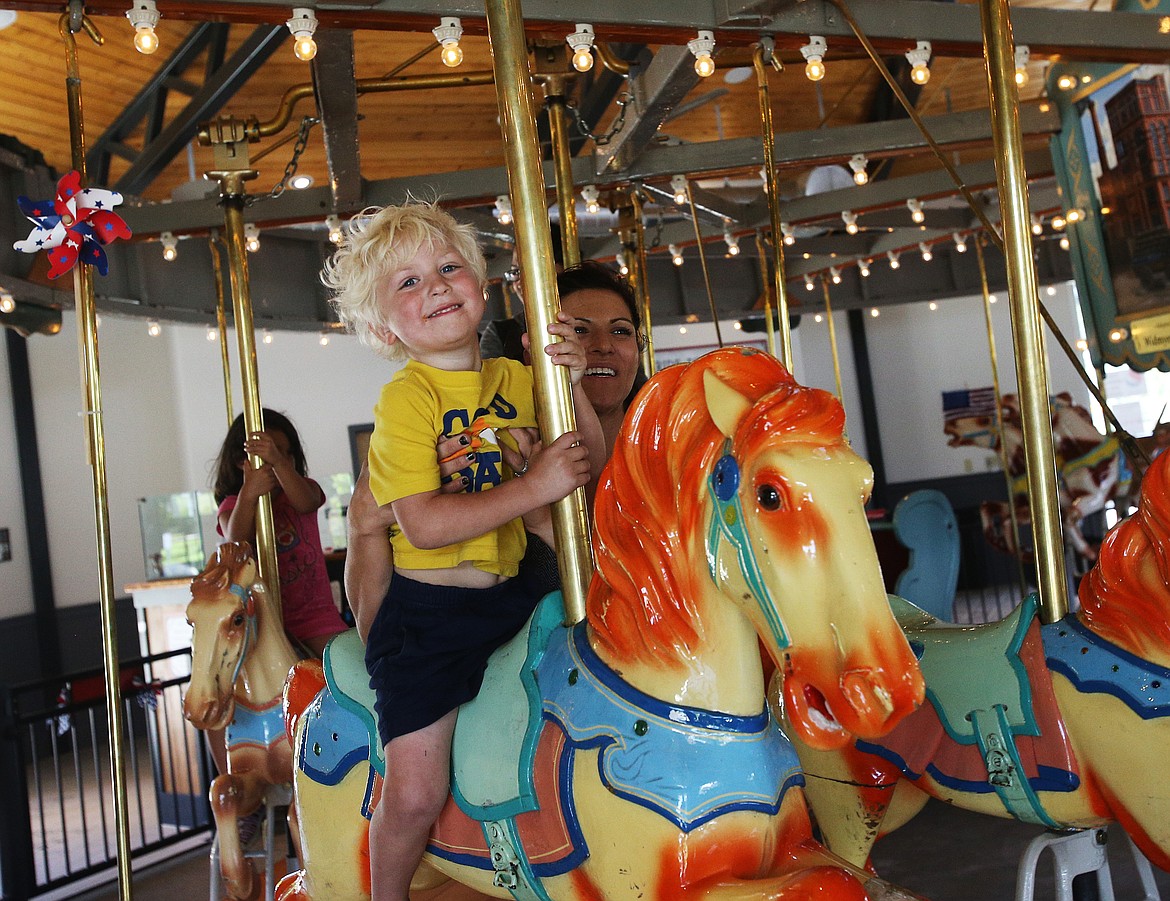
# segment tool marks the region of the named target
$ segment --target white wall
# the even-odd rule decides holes
[[[31,595],[32,589],[22,496],[19,489],[20,479],[15,430],[13,424],[13,407],[6,341],[0,341],[0,481],[5,487],[0,494],[0,528],[8,528],[13,559],[0,564],[0,618],[10,614],[29,612],[32,608]],[[50,340],[45,337],[33,340]]]

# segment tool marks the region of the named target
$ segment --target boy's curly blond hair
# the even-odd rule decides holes
[[[399,341],[390,346],[378,336],[377,330],[385,325],[377,303],[379,285],[388,274],[408,261],[424,248],[432,250],[441,244],[448,244],[464,258],[481,286],[486,284],[486,262],[472,226],[460,223],[436,204],[412,199],[399,206],[373,207],[365,209],[350,220],[348,232],[338,249],[326,263],[321,274],[322,283],[335,293],[331,300],[341,322],[364,343],[381,356],[392,361],[402,360],[406,354]]]

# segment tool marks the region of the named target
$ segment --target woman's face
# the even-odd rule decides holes
[[[598,414],[620,410],[633,385],[639,363],[638,339],[630,313],[623,299],[612,291],[597,289],[583,289],[561,298],[562,309],[576,319],[576,331],[587,355],[587,368],[582,383],[586,393]]]

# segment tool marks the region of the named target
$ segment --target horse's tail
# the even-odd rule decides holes
[[[295,729],[300,716],[317,695],[324,689],[326,683],[320,659],[306,659],[297,662],[290,670],[285,682],[282,703],[286,732],[291,746],[295,746]]]

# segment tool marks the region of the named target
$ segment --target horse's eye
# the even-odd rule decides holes
[[[243,614],[240,613],[235,615],[232,622],[234,626],[238,627],[243,625],[245,619]]]
[[[760,485],[757,489],[757,500],[761,508],[768,511],[775,511],[779,509],[781,505],[781,494],[775,485],[765,483]]]

